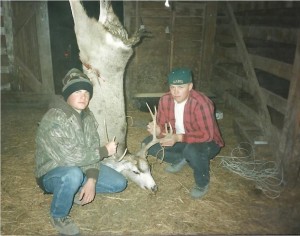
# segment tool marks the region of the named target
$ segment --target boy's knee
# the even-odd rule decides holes
[[[83,173],[81,169],[77,167],[73,167],[71,168],[70,168],[66,175],[62,177],[62,181],[70,187],[74,187],[76,189],[82,184],[84,177]]]
[[[116,192],[121,192],[126,189],[127,185],[127,179],[123,176],[119,178],[117,178],[119,179],[115,181],[115,186]]]

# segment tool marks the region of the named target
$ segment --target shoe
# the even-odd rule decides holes
[[[196,185],[196,186],[193,187],[191,191],[191,196],[194,198],[202,198],[208,191],[208,189],[209,185],[207,185],[204,187],[200,187]]]
[[[69,216],[65,216],[67,217],[57,218],[55,218],[51,217],[51,222],[53,226],[57,229],[60,234],[65,235],[80,235],[80,231],[79,229],[73,221]]]
[[[184,159],[177,164],[172,164],[166,167],[165,171],[171,173],[175,173],[180,171],[187,163],[188,162]]]

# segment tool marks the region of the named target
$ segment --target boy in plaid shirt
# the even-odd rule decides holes
[[[166,168],[166,172],[175,173],[179,171],[188,163],[193,170],[194,174],[195,184],[191,191],[192,198],[201,198],[207,193],[210,180],[210,160],[216,156],[224,145],[215,117],[213,102],[206,96],[202,93],[194,90],[192,80],[192,74],[190,70],[185,68],[181,68],[172,70],[168,77],[170,91],[161,97],[158,105],[157,122],[156,128],[151,121],[146,128],[152,135],[155,127],[157,138],[161,138],[166,136],[165,129],[165,124],[171,124],[173,131],[172,136],[151,147],[147,152],[151,155],[156,156],[171,164]],[[147,143],[152,140],[152,136],[148,136],[142,143]],[[163,146],[165,149],[163,157],[161,150]]]

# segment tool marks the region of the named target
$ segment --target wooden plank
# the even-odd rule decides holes
[[[26,67],[26,69],[31,71],[35,78],[40,82],[42,78],[41,73],[40,61],[39,48],[38,37],[36,29],[36,14],[39,9],[37,8],[38,4],[30,2],[11,2],[14,10],[13,15],[15,16],[12,18],[15,31],[14,32],[14,56],[21,60]],[[28,88],[33,88],[32,84],[24,84],[21,89],[25,90]],[[25,9],[30,10],[30,14],[21,11]],[[23,19],[22,17],[24,14],[27,18]],[[16,24],[19,28],[17,29],[15,28]],[[22,24],[18,24],[21,20]],[[22,81],[27,83],[27,80]]]
[[[162,8],[153,10],[154,9],[141,9],[140,7],[140,14],[142,18],[145,17],[170,17],[171,11],[167,9]]]
[[[262,13],[260,14],[267,14],[273,11],[275,9],[279,10],[276,12],[280,13],[280,11],[284,11],[285,9],[283,8],[295,7],[299,7],[299,2],[295,1],[237,1],[239,2],[234,2],[233,7],[234,11],[237,12],[245,12],[249,13],[250,11],[254,11],[256,14],[260,12]],[[263,10],[264,11],[259,11],[259,10]],[[265,10],[269,9],[269,11]]]
[[[192,27],[197,27],[199,25],[203,25],[204,17],[205,16],[199,15],[201,16],[187,17],[183,17],[177,16],[177,25],[182,25]]]
[[[252,38],[260,40],[270,41],[279,43],[292,44],[296,44],[297,35],[297,29],[295,28],[284,28],[280,27],[260,26],[254,25],[256,26],[249,26],[241,25],[240,28],[244,38]],[[229,29],[228,25],[223,23],[218,25],[218,34],[223,35],[228,35],[230,29]]]
[[[261,90],[266,100],[267,105],[271,107],[276,110],[282,114],[285,114],[287,110],[287,100],[280,96],[264,88],[260,87]]]
[[[9,91],[9,92],[2,91],[1,94],[1,106],[10,106],[17,107],[15,106],[28,107],[40,107],[47,108],[51,99],[51,95],[50,97],[49,94],[40,94],[29,92],[31,93],[21,92],[13,92]]]
[[[52,92],[50,93],[55,93],[54,84],[53,72],[52,63],[50,35],[49,23],[47,1],[42,1],[37,3],[39,4],[36,16],[36,31],[38,39],[38,44],[39,48],[38,50],[40,63],[40,67],[42,83],[42,91],[35,91],[38,92],[47,93]]]
[[[140,1],[140,8],[143,9],[143,8],[148,9],[154,10],[161,9],[169,10],[169,8],[164,7],[164,5],[165,3],[161,1]],[[126,2],[128,1],[123,1]],[[129,0],[128,2],[130,2]]]
[[[224,67],[226,66],[219,65],[215,65],[214,68],[215,73],[219,76],[222,77],[224,77],[224,80],[229,82],[230,84],[231,82],[231,86],[235,86],[240,89],[247,87],[248,85],[243,77],[231,71],[227,68]],[[248,92],[251,92],[246,90],[248,89],[244,89]]]
[[[169,71],[171,71],[173,69],[174,65],[174,45],[175,37],[173,33],[170,33],[170,48],[169,53],[170,51],[169,55],[170,53],[169,62]],[[173,29],[175,28],[176,18],[176,11],[173,10],[171,16],[170,20],[171,22],[170,28]]]
[[[218,76],[223,77],[223,79],[230,83],[232,87],[236,86],[238,88],[242,89],[247,92],[253,95],[249,89],[249,81],[248,81],[244,78],[230,71],[222,66],[219,65],[214,67],[215,74]],[[281,113],[284,114],[286,113],[287,101],[287,100],[275,94],[268,90],[261,87],[260,88],[266,100],[267,105],[271,107]]]
[[[1,65],[1,74],[4,73],[8,74],[9,72],[10,74],[10,67],[9,66],[5,66]]]
[[[203,89],[209,89],[210,87],[211,74],[212,68],[214,49],[214,41],[216,29],[216,21],[217,11],[218,7],[217,2],[208,2],[206,6],[205,15],[205,21],[203,31],[203,40],[202,53],[198,52],[201,56],[200,62],[199,64],[200,78],[201,79],[195,82],[195,88],[200,90],[200,88]],[[200,87],[200,82],[201,80],[201,85]]]
[[[202,40],[202,34],[203,36],[202,30],[203,32],[202,25],[198,26],[195,28],[188,27],[184,26],[177,26],[176,24],[176,28],[171,32],[175,35],[175,37],[185,38],[189,40]]]
[[[14,44],[13,46],[14,39],[13,32],[14,32],[12,24],[12,10],[11,1],[2,1],[3,7],[3,22],[4,28],[6,28],[5,40],[6,46],[6,52],[10,62],[12,65],[14,62]]]
[[[242,118],[235,118],[233,122],[233,126],[234,130],[241,140],[243,142],[247,142],[252,145],[254,145],[258,138],[259,139],[264,139],[262,134],[259,128],[252,123],[246,122],[247,121],[240,119]]]
[[[234,40],[231,35],[226,35],[222,34],[217,31],[216,34],[215,39],[215,43],[217,43],[221,45],[227,44],[227,45],[236,43],[234,41]]]
[[[203,41],[200,39],[188,39],[188,43],[187,44],[187,39],[185,38],[177,37],[176,39],[176,43],[177,47],[182,49],[187,48],[194,48],[196,50],[200,50],[201,47],[202,49],[202,45]]]
[[[297,47],[295,53],[295,58],[293,66],[293,72],[291,80],[286,115],[284,121],[284,125],[280,140],[279,151],[277,154],[277,158],[282,160],[284,172],[285,179],[289,187],[293,187],[296,183],[300,181],[299,175],[300,165],[300,92],[299,94],[300,88],[300,30],[298,30],[297,37]]]
[[[226,102],[229,105],[239,113],[245,117],[249,122],[254,122],[252,123],[259,124],[261,121],[260,116],[252,109],[246,105],[238,99],[226,91],[224,94],[224,97]]]
[[[292,71],[292,67],[290,64],[276,60],[269,58],[264,57],[257,55],[252,54],[248,54],[252,64],[254,68],[259,69],[260,69],[281,78],[288,80],[291,78]],[[229,59],[238,62],[243,62],[240,58],[242,57],[237,53],[236,48],[228,48],[220,46],[219,45],[217,52]]]
[[[279,77],[283,78],[289,81],[292,75],[292,70],[293,66],[287,63],[276,60],[269,58],[263,57],[258,55],[250,54],[250,57],[254,67],[275,75]]]
[[[39,81],[38,79],[31,71],[23,62],[22,60],[21,60],[17,57],[15,57],[15,62],[17,66],[18,66],[20,70],[24,75],[22,78],[28,87],[31,88],[32,91],[37,92],[43,91],[42,85]]]
[[[183,2],[177,1],[175,7],[177,17],[178,16],[189,16],[187,17],[203,15],[206,3],[207,2],[191,2],[193,1],[187,2]]]
[[[248,122],[256,124],[256,125],[259,124],[259,123],[261,119],[259,115],[255,111],[245,104],[231,94],[227,91],[224,94],[224,98],[226,103],[230,106],[238,113],[242,115]],[[280,135],[280,131],[274,125],[270,124],[270,128],[273,135],[274,135],[274,139],[278,139],[278,138]],[[277,152],[278,148],[275,148],[275,150],[272,144],[271,146],[272,146],[275,152],[276,150]],[[269,141],[269,138],[266,137],[266,140]],[[265,133],[263,133],[262,136],[265,136]],[[262,130],[260,126],[259,128]]]
[[[242,26],[240,27],[244,38],[248,37],[262,40],[271,41],[289,44],[296,44],[297,33],[295,28],[286,28],[274,27],[260,26],[254,25],[256,26]]]

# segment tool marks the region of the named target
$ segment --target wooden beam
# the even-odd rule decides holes
[[[173,29],[175,28],[176,12],[174,9],[172,9],[170,19],[171,24],[170,27],[171,32],[170,33],[170,42],[169,57],[170,55],[169,62],[169,73],[173,68],[174,46],[175,34],[174,36]],[[173,6],[175,9],[175,3],[174,1]]]
[[[252,54],[248,54],[252,64],[254,68],[263,70],[264,71],[287,80],[290,80],[292,73],[292,65],[291,65],[287,63],[276,60],[269,58],[264,57],[257,55]],[[218,47],[217,53],[218,52],[220,56],[223,56],[234,61],[242,63],[241,57],[237,52],[236,48],[227,48],[219,46]]]
[[[258,124],[261,122],[260,116],[252,109],[235,97],[228,92],[227,93],[226,91],[224,96],[226,101],[232,108],[237,110],[237,112],[241,114],[249,121],[253,123]]]
[[[223,66],[218,65],[214,67],[214,69],[216,76],[222,77],[225,81],[229,82],[232,86],[236,86],[238,88],[242,89],[248,93],[252,95],[250,90],[248,89],[249,85],[249,81],[248,81],[242,77],[224,68]],[[266,100],[267,105],[271,107],[276,110],[282,114],[286,113],[287,104],[287,100],[278,95],[277,95],[270,91],[264,88],[260,87],[261,91],[263,94]]]
[[[267,105],[271,107],[276,110],[282,114],[285,114],[287,110],[287,100],[284,98],[278,95],[277,95],[270,91],[266,89],[261,87],[262,93],[263,93],[266,100]]]
[[[4,25],[4,29],[2,26],[1,29],[5,31],[0,34],[4,33],[6,38],[6,48],[5,48],[7,55],[9,59],[10,64],[13,65],[14,63],[14,44],[13,46],[14,39],[13,32],[14,32],[12,23],[12,19],[13,15],[12,10],[11,1],[2,1],[3,9],[2,8],[3,13],[2,24]],[[1,44],[1,46],[1,52],[3,49]],[[2,51],[1,54],[2,56]]]
[[[292,73],[293,66],[287,63],[286,63],[269,58],[264,57],[256,55],[250,54],[250,57],[254,67],[275,75],[279,77],[283,78],[287,80],[290,80]]]
[[[215,73],[219,76],[224,78],[224,80],[229,82],[230,84],[231,82],[231,86],[233,85],[240,89],[244,88],[243,83],[247,82],[246,81],[243,77],[238,75],[230,70],[229,68],[225,68],[225,66],[219,65],[215,65],[214,68]],[[247,85],[246,88],[248,85],[247,83]],[[247,92],[249,92],[248,90]]]
[[[36,2],[38,3],[36,18],[36,27],[38,40],[39,50],[40,65],[42,84],[42,93],[55,93],[54,84],[53,72],[52,63],[52,56],[51,51],[50,34],[48,12],[47,2],[45,1],[41,1],[43,2]]]
[[[264,132],[269,142],[272,140],[275,147],[278,140],[274,140],[273,135],[271,131],[271,120],[270,115],[268,111],[266,101],[261,91],[254,69],[250,56],[248,54],[246,46],[243,40],[243,36],[240,30],[236,20],[231,6],[229,2],[226,2],[227,10],[230,22],[232,33],[235,39],[237,48],[241,58],[243,59],[242,62],[245,72],[247,78],[251,83],[250,91],[253,91],[254,97],[258,102],[258,108],[260,116],[260,119],[258,124]]]
[[[15,57],[15,66],[19,68],[21,74],[20,79],[25,80],[22,82],[25,82],[28,87],[34,92],[39,93],[43,92],[42,91],[46,93],[51,93],[50,91],[46,92],[43,89],[42,85],[39,81],[39,80],[24,63],[17,57]],[[23,73],[23,77],[22,75]]]
[[[300,30],[298,30],[297,37],[297,45],[293,67],[293,73],[291,79],[286,115],[284,121],[284,125],[280,141],[279,150],[277,157],[282,160],[284,172],[285,179],[288,187],[293,187],[298,182],[299,184],[300,178],[299,174],[300,172],[300,91]]]
[[[275,27],[255,25],[242,25],[240,26],[241,34],[242,32],[244,38],[253,38],[262,40],[288,44],[296,44],[297,36],[297,32],[295,28],[289,28]],[[227,24],[223,23],[222,23],[218,25],[218,34],[223,35],[229,34],[228,33],[229,28]]]
[[[259,139],[263,139],[263,137],[259,128],[252,123],[250,123],[240,118],[235,118],[233,121],[233,128],[237,135],[238,135],[242,142],[245,141],[252,145],[254,145],[258,138]]]
[[[207,2],[206,4],[204,21],[203,32],[203,41],[202,52],[203,53],[199,52],[202,57],[200,63],[200,78],[197,80],[195,85],[196,89],[203,89],[202,87],[209,89],[210,87],[210,82],[212,66],[212,62],[214,51],[214,41],[216,29],[216,25],[217,7],[218,7],[217,2]],[[201,85],[200,83],[201,80]]]
[[[296,44],[297,36],[296,30],[294,28],[270,27],[254,25],[252,26],[242,26],[241,28],[243,35],[243,37],[247,37],[264,40],[288,44]]]

